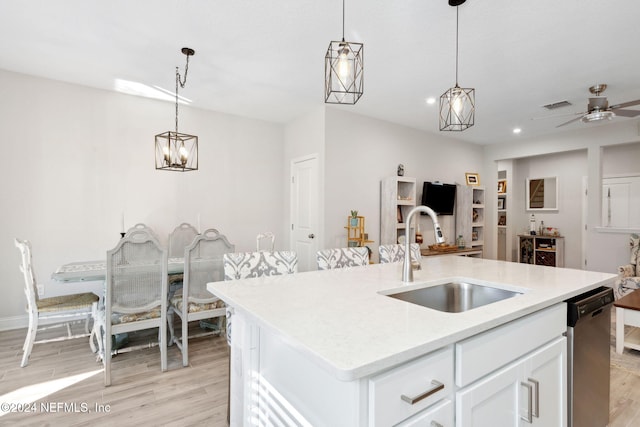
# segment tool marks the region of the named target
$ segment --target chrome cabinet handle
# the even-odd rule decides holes
[[[533,416],[539,418],[539,381],[536,380],[528,377],[528,381],[532,383],[534,387],[534,402],[535,402],[533,406],[532,413]]]
[[[431,382],[432,387],[421,394],[417,396],[413,397],[409,397],[403,394],[401,395],[401,399],[408,403],[412,405],[432,395],[441,390],[445,388],[444,384],[439,382],[433,379]]]
[[[312,239],[315,238],[315,235],[312,233],[308,235],[308,238]]]
[[[527,388],[528,394],[527,416],[520,416],[521,419],[531,424],[533,420],[532,418],[533,416],[532,412],[533,402],[532,403],[533,397],[533,389],[532,391],[533,386],[530,383],[526,382],[521,382],[521,385]]]

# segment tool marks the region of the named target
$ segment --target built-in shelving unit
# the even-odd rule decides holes
[[[527,235],[518,235],[519,246],[518,255],[518,262],[523,263],[556,267],[564,267],[564,237],[558,236],[547,236]]]
[[[484,228],[485,218],[485,191],[484,187],[476,186],[466,186],[458,184],[456,196],[456,236],[462,235],[466,247],[482,250],[484,245],[485,232]]]
[[[498,172],[497,201],[497,260],[507,260],[507,232],[508,218],[507,211],[508,203],[506,171],[502,170]]]
[[[414,178],[399,176],[385,177],[381,182],[380,244],[393,244],[398,243],[398,238],[405,233],[406,225],[404,222],[410,210],[416,206],[416,179]]]

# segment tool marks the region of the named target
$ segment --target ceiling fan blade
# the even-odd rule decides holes
[[[554,118],[570,116],[575,115],[583,115],[587,113],[583,112],[580,112],[578,113],[568,113],[552,115],[542,116],[532,117],[531,120],[536,120]]]
[[[614,105],[611,106],[610,109],[616,109],[623,108],[631,106],[640,105],[640,99],[638,100],[636,100],[623,103]]]
[[[568,121],[557,126],[555,127],[557,128],[563,126],[564,126],[571,123],[581,119],[582,117],[582,113],[580,116]]]
[[[632,110],[616,109],[615,112],[616,116],[629,117],[635,117],[640,115],[640,110]]]

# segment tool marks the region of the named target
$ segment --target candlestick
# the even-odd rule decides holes
[[[125,233],[124,216],[124,212],[122,212],[121,215],[121,234]]]
[[[201,228],[200,217],[200,213],[198,213],[197,218],[197,225],[198,233],[201,233]]]

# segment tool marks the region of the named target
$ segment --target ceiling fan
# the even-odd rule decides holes
[[[586,112],[575,113],[580,116],[561,124],[555,127],[560,127],[571,123],[575,121],[580,120],[584,123],[594,122],[604,120],[610,120],[617,115],[625,117],[635,117],[640,115],[640,110],[624,110],[623,108],[636,105],[640,105],[640,100],[636,100],[609,106],[607,97],[601,95],[608,86],[605,84],[596,84],[588,89],[594,96],[589,98],[588,106]]]

